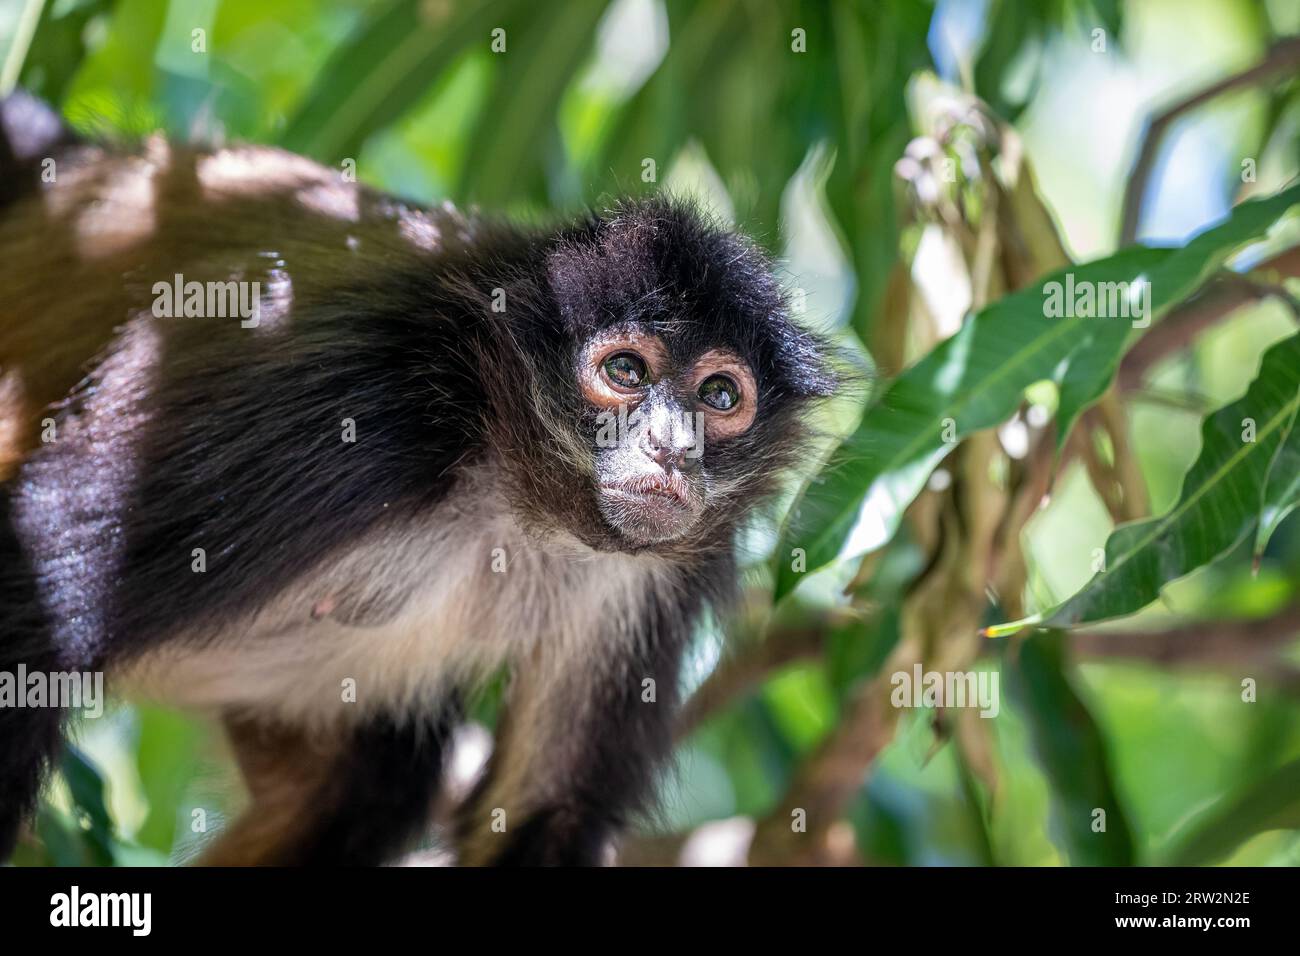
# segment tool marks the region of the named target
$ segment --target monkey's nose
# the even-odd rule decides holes
[[[648,456],[662,469],[666,472],[674,471],[685,472],[692,471],[699,458],[689,454],[689,449],[674,447],[668,444],[652,444],[647,449]]]

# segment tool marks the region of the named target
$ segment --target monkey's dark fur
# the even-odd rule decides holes
[[[202,153],[151,140],[133,155],[78,141],[28,101],[5,102],[0,243],[0,671],[83,671],[172,676],[183,699],[225,720],[254,804],[208,854],[215,863],[376,863],[391,859],[426,826],[458,700],[487,661],[514,673],[493,763],[460,814],[456,837],[463,862],[590,864],[645,799],[669,746],[681,654],[704,607],[725,608],[734,590],[736,530],[802,452],[806,404],[835,388],[823,343],[791,322],[768,261],[748,243],[682,204],[659,198],[624,202],[565,226],[527,229],[399,203],[298,157],[259,147]],[[609,523],[598,506],[597,410],[584,400],[575,370],[587,344],[613,328],[654,337],[674,370],[720,348],[753,370],[757,416],[744,433],[709,443],[693,474],[676,458],[700,517],[666,540],[639,540]],[[59,744],[64,710],[0,707],[0,858],[7,857]],[[155,282],[260,281],[263,313],[255,329],[234,318],[155,316]],[[322,692],[355,677],[357,703]],[[427,654],[468,655],[464,669],[425,661]],[[510,567],[492,574],[493,547],[500,535]],[[453,622],[466,634],[453,643],[432,632]],[[41,182],[42,159],[54,159],[54,183]],[[665,385],[654,401],[689,401]],[[489,827],[494,810],[504,811],[505,833]]]

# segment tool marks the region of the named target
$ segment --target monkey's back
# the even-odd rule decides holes
[[[450,465],[469,456],[478,383],[457,316],[426,294],[474,226],[451,208],[424,210],[357,185],[348,174],[273,148],[249,147],[205,150],[174,146],[155,135],[130,152],[77,141],[65,132],[36,138],[9,167],[27,187],[0,200],[0,480],[9,551],[22,550],[0,567],[0,586],[25,592],[33,575],[45,583],[41,604],[85,632],[59,639],[99,645],[114,633],[153,628],[168,602],[201,616],[205,605],[257,604],[275,585],[403,506],[426,508],[442,495]],[[260,317],[185,315],[179,292],[192,286],[254,286]],[[212,587],[196,588],[175,550],[187,542],[222,556]],[[26,612],[17,597],[0,606],[0,623],[12,629]],[[361,422],[361,448],[339,441],[345,421]],[[435,383],[434,398],[402,405],[426,379]]]
[[[408,267],[463,240],[472,225],[452,209],[426,210],[396,201],[352,182],[344,173],[270,147],[238,147],[209,151],[173,146],[160,136],[149,137],[138,150],[121,152],[63,137],[49,142],[49,153],[22,164],[23,191],[0,207],[0,401],[0,482],[37,446],[46,407],[67,397],[111,345],[115,332],[134,317],[153,309],[158,281],[257,283],[280,293],[281,319],[302,321],[312,314],[297,303],[327,298],[338,285],[364,281],[377,265]],[[182,345],[185,335],[167,335],[171,347]]]

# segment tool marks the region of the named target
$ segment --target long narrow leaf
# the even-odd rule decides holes
[[[1300,430],[1297,426],[1299,408],[1292,413],[1282,445],[1272,463],[1262,498],[1260,520],[1255,541],[1254,556],[1257,564],[1278,526],[1300,503]]]
[[[1199,234],[1152,269],[1147,279],[1153,290],[1163,290],[1170,304],[1191,294],[1222,266],[1234,250],[1267,231],[1270,226],[1300,200],[1299,186],[1282,191],[1271,198],[1241,204],[1222,225]],[[1091,336],[1071,360],[1069,374],[1062,382],[1057,417],[1058,447],[1063,447],[1075,420],[1109,388],[1132,335],[1124,324],[1116,322],[1094,323]]]
[[[1209,230],[1178,251],[1134,246],[1097,262],[1060,270],[1032,286],[989,305],[892,383],[875,406],[868,410],[855,432],[835,451],[821,475],[808,486],[790,514],[776,556],[776,597],[796,588],[803,571],[812,572],[836,559],[856,525],[874,525],[874,536],[867,546],[879,545],[895,531],[904,510],[922,489],[929,473],[964,435],[1005,422],[1013,413],[1026,387],[1043,379],[1063,385],[1075,376],[1090,383],[1087,389],[1071,385],[1065,392],[1080,409],[1104,390],[1131,329],[1131,320],[1121,318],[1047,317],[1045,303],[1057,284],[1079,288],[1124,282],[1129,291],[1150,284],[1149,318],[1157,317],[1194,292],[1227,254],[1261,233],[1300,200],[1300,184],[1274,196],[1241,204],[1226,222]],[[1103,337],[1115,357],[1104,357],[1097,337]]]
[[[501,56],[502,64],[491,98],[481,113],[467,152],[472,159],[465,165],[459,195],[490,205],[499,205],[520,193],[520,179],[530,173],[539,180],[543,156],[539,144],[554,127],[557,108],[567,84],[585,60],[606,5],[602,0],[578,0],[552,8],[536,11],[522,24],[526,36],[516,36]]]
[[[428,90],[451,60],[475,41],[488,48],[491,28],[500,24],[516,5],[516,0],[497,0],[453,6],[445,19],[433,24],[424,12],[432,8],[419,0],[396,0],[364,26],[356,38],[341,47],[284,131],[281,142],[286,148],[330,162],[355,153],[368,135],[396,120]]]
[[[1294,761],[1279,768],[1249,787],[1232,799],[1224,801],[1196,820],[1181,838],[1175,838],[1176,847],[1169,855],[1168,864],[1188,866],[1214,863],[1226,857],[1247,840],[1260,833],[1275,829],[1300,829],[1300,761]]]
[[[113,825],[105,799],[105,783],[97,768],[77,747],[70,744],[65,748],[60,764],[60,769],[68,786],[74,807],[82,826],[81,834],[88,854],[97,865],[113,865]]]
[[[1255,528],[1260,516],[1261,492],[1300,404],[1300,338],[1299,334],[1279,342],[1264,355],[1258,375],[1243,398],[1210,415],[1202,425],[1202,451],[1186,476],[1178,502],[1163,516],[1118,527],[1107,541],[1104,567],[1086,586],[1044,618],[1047,625],[1058,628],[1133,613],[1156,599],[1163,585],[1208,563],[1236,546]]]
[[[1110,773],[1103,734],[1069,680],[1063,635],[1056,631],[1019,644],[1017,655],[1005,655],[1009,690],[1027,714],[1037,752],[1052,787],[1056,808],[1056,829],[1073,865],[1133,865],[1135,852],[1130,825]]]

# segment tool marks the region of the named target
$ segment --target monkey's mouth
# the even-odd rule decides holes
[[[663,497],[674,500],[683,507],[688,507],[691,501],[690,489],[686,480],[678,472],[666,473],[635,476],[621,481],[602,484],[602,490],[638,497]]]
[[[638,544],[651,544],[679,538],[694,525],[699,513],[695,497],[685,479],[675,474],[638,476],[619,482],[604,483],[600,487],[600,509],[607,522],[625,537]]]

